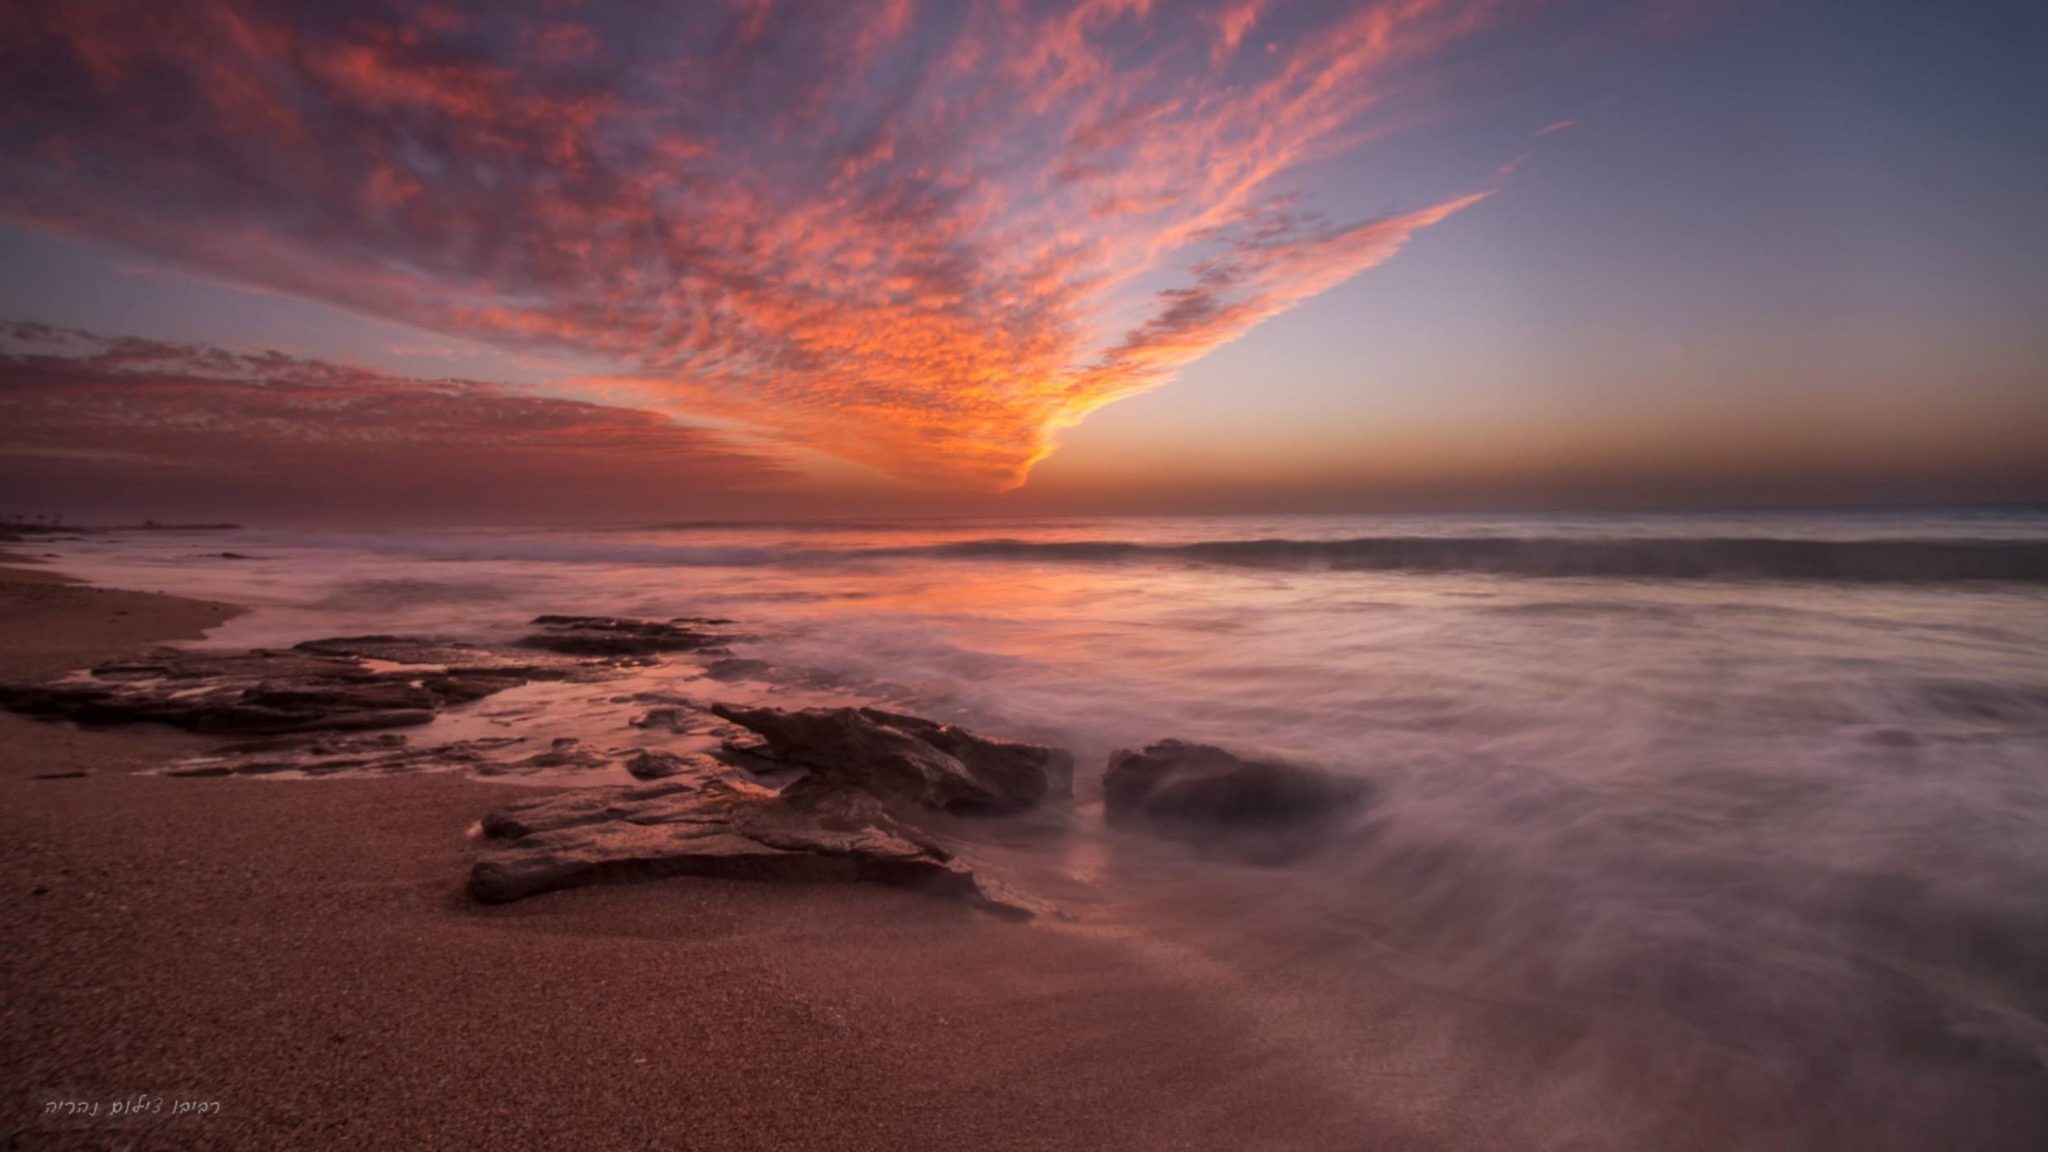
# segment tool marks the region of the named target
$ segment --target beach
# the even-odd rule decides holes
[[[972,526],[359,536],[256,533],[80,537],[0,566],[0,682],[39,682],[90,666],[117,692],[172,642],[205,670],[248,651],[357,667],[536,658],[522,643],[592,639],[565,606],[649,621],[631,629],[715,647],[442,677],[489,694],[404,721],[409,759],[305,754],[137,723],[98,727],[0,713],[7,1127],[19,1147],[1335,1149],[1371,1148],[2027,1148],[2043,1130],[2029,876],[2039,647],[2019,609],[2038,602],[2035,522],[1962,520],[1934,545],[1863,544],[1863,524],[1747,523],[1813,543],[1717,545],[1718,523],[1629,524],[1631,551],[1609,523],[1521,525],[1554,534],[1510,547],[1400,534],[1352,544],[1359,522],[1057,524],[995,540]],[[1026,818],[932,819],[967,866],[1019,888],[1035,916],[883,885],[666,877],[485,902],[471,870],[496,851],[479,822],[550,797],[649,786],[625,766],[650,750],[700,755],[703,728],[652,723],[664,707],[701,719],[710,700],[793,707],[874,706],[1073,750],[1073,793]],[[1192,737],[1332,768],[1354,805],[1276,858],[1248,861],[1104,820],[1104,757],[1159,737]],[[140,1100],[191,1115],[45,1115],[54,1102]],[[406,655],[390,634],[447,637],[454,655]],[[518,734],[506,751],[473,754],[486,730]]]
[[[504,797],[503,787],[448,775],[307,782],[172,779],[131,774],[206,742],[169,731],[83,731],[0,714],[0,805],[9,945],[4,964],[7,1125],[18,1147],[315,1148],[1212,1148],[1260,1148],[1353,1147],[1363,1130],[1381,1147],[1429,1146],[1300,1079],[1291,1061],[1197,994],[1096,940],[1006,923],[919,895],[860,885],[790,886],[693,879],[556,894],[502,909],[479,909],[461,896],[471,848],[464,831]],[[45,675],[152,642],[191,638],[232,610],[220,605],[60,582],[41,568],[0,569],[6,677]],[[41,1120],[40,1095],[218,1100],[219,1113],[176,1120]]]

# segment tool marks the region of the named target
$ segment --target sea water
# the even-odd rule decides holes
[[[1540,1052],[1513,1089],[1550,1101],[1545,1130],[1509,1147],[1669,1144],[1676,1112],[1707,1109],[1706,1130],[1749,1147],[2048,1147],[2048,513],[2021,509],[1653,516],[1273,517],[727,524],[406,534],[255,530],[201,537],[162,533],[89,537],[60,544],[66,568],[110,584],[227,599],[253,608],[207,641],[239,647],[381,631],[505,641],[538,612],[734,618],[757,700],[872,702],[1074,751],[1078,841],[1050,852],[1075,904],[1183,972],[1213,971],[1322,1054],[1303,1074],[1344,1078],[1349,1057],[1380,1043],[1360,972],[1491,1007],[1491,1024],[1424,1029],[1409,1064],[1453,1082],[1485,1074],[1487,1044]],[[1197,851],[1130,847],[1101,830],[1094,784],[1110,752],[1170,736],[1370,777],[1376,801],[1336,840],[1282,868],[1250,868]]]

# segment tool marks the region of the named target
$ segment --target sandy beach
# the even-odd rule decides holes
[[[165,730],[84,731],[0,715],[0,815],[9,947],[1,953],[9,1147],[344,1148],[1321,1148],[1422,1146],[1296,1076],[1295,1059],[1130,954],[1083,935],[1009,924],[940,901],[868,886],[789,886],[689,879],[555,894],[497,910],[473,906],[460,893],[471,849],[464,831],[507,794],[504,787],[449,775],[295,782],[173,779],[131,774],[205,741]],[[0,570],[0,676],[44,676],[149,642],[192,638],[233,611],[229,606],[80,585],[20,564]],[[40,1120],[42,1094],[157,1095],[219,1102],[218,1113],[175,1120]]]
[[[1578,873],[1572,903],[1548,905],[1543,870],[1491,871],[1504,853],[1448,853],[1371,818],[1404,802],[1378,799],[1344,845],[1276,865],[1237,867],[1106,824],[1102,760],[1078,756],[1075,802],[1049,807],[1051,841],[968,831],[961,858],[1037,902],[1044,914],[1022,923],[958,899],[871,884],[610,875],[629,880],[482,904],[472,870],[493,851],[479,823],[527,800],[636,784],[616,766],[487,780],[517,766],[486,760],[310,776],[213,753],[233,741],[142,722],[101,728],[0,713],[0,863],[9,948],[0,951],[6,1148],[1272,1149],[1920,1149],[1935,1132],[1967,1148],[2027,1147],[2042,1122],[2024,1049],[1940,1021],[1946,1002],[1840,976],[1824,995],[1890,997],[1761,1007],[1777,990],[1765,955],[1713,972],[1714,940],[1639,958],[1609,941],[1610,977],[1560,948],[1589,940],[1584,925],[1531,917],[1598,906],[1599,873]],[[38,681],[201,636],[288,646],[311,635],[470,627],[534,612],[484,596],[473,617],[436,626],[444,600],[407,608],[425,583],[396,580],[356,616],[325,584],[293,584],[305,617],[256,595],[283,579],[355,585],[339,563],[230,558],[164,544],[178,571],[135,562],[91,585],[18,552],[0,563],[0,682]],[[430,762],[436,743],[500,721],[536,748],[564,723],[602,748],[637,739],[687,751],[692,737],[628,727],[632,687],[739,694],[746,686],[692,673],[718,658],[685,653],[590,684],[535,685],[406,730]],[[1955,939],[1956,912],[1906,909],[1887,922],[1914,963]],[[1462,969],[1423,953],[1434,932],[1476,957],[1497,966]],[[110,1116],[108,1102],[138,1099],[192,1115]],[[233,774],[177,777],[152,772],[193,756]],[[2004,979],[1996,950],[1946,961]],[[62,1101],[100,1101],[100,1115],[48,1115]],[[660,604],[692,606],[664,571]],[[1546,833],[1560,822],[1554,809],[1525,827]],[[194,599],[149,590],[153,576]]]

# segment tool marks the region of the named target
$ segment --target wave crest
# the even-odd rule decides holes
[[[1162,544],[1121,541],[1041,541],[986,539],[899,550],[893,554],[924,554],[963,558],[1089,562],[1182,561],[1243,567],[1426,572],[1476,572],[1535,577],[1604,577],[1674,579],[1748,579],[1855,582],[2048,581],[2048,541],[1978,540],[1835,540],[1754,538],[1366,537],[1334,540],[1269,539]]]

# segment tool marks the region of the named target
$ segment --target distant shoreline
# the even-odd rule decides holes
[[[149,521],[133,524],[97,525],[78,525],[12,522],[0,520],[0,541],[18,542],[31,537],[44,539],[75,535],[96,535],[123,532],[175,532],[236,531],[244,529],[242,525],[233,523],[160,523]]]

